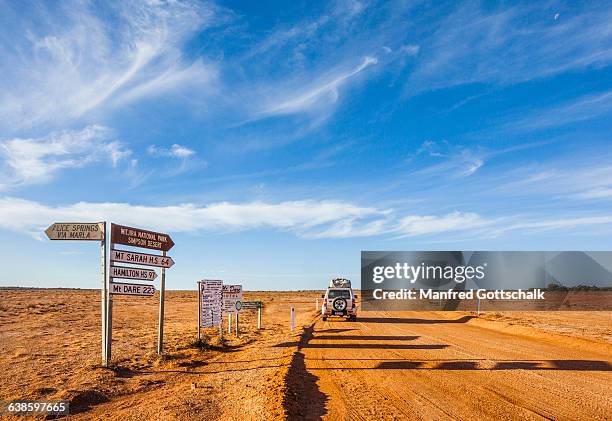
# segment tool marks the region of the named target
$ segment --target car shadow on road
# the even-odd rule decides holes
[[[462,323],[466,323],[473,318],[477,316],[466,315],[458,319],[429,319],[409,318],[387,317],[359,317],[357,322],[368,323],[398,323],[421,324],[445,324]]]
[[[288,419],[313,420],[318,420],[327,413],[326,403],[329,399],[326,394],[320,391],[317,384],[318,377],[310,373],[306,367],[304,353],[300,350],[307,346],[309,341],[314,337],[314,322],[310,327],[305,328],[300,341],[291,345],[299,347],[292,358],[285,380],[286,388],[283,400],[283,405]]]
[[[437,349],[444,349],[450,346],[449,345],[443,344],[382,344],[360,343],[325,343],[321,344],[317,343],[308,343],[301,348],[335,349],[426,349],[430,350]],[[274,347],[292,347],[297,345],[297,342],[286,342],[274,345]],[[318,337],[314,339],[319,339]]]
[[[608,361],[596,360],[493,360],[494,365],[489,367],[480,365],[480,360],[462,360],[437,362],[429,361],[381,361],[377,365],[369,367],[351,367],[351,369],[358,370],[382,370],[389,369],[412,370],[472,370],[487,371],[510,370],[541,370],[548,371],[557,370],[580,371],[612,371],[612,367]],[[336,369],[333,367],[324,367],[325,370]],[[339,369],[346,369],[345,365],[337,367]],[[353,361],[352,359],[344,359],[341,361]],[[361,361],[357,358],[355,361]]]
[[[362,341],[383,340],[398,341],[411,340],[415,340],[419,338],[419,336],[390,336],[372,335],[368,336],[354,335],[317,335],[315,339],[326,340],[328,339],[333,340],[357,340]]]

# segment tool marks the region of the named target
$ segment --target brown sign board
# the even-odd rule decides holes
[[[47,237],[51,240],[95,240],[99,241],[104,239],[104,223],[54,223],[45,230]]]
[[[165,256],[143,253],[121,250],[111,249],[111,262],[117,262],[150,266],[169,268],[173,266],[175,262],[173,260],[170,256]]]
[[[130,295],[149,296],[153,296],[155,292],[155,287],[151,285],[133,284],[126,283],[110,282],[109,285],[110,290],[110,294],[115,295]]]
[[[158,274],[153,270],[140,268],[130,267],[118,266],[110,265],[110,278],[120,278],[140,280],[151,281],[155,280]]]
[[[111,243],[163,251],[168,251],[174,246],[174,242],[168,234],[154,232],[136,228],[119,225],[115,224],[111,224]]]

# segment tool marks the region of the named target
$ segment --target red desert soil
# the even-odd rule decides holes
[[[362,312],[357,323],[331,319],[324,323],[315,313],[315,292],[246,292],[246,299],[264,301],[263,331],[256,333],[256,311],[241,314],[241,337],[225,335],[221,342],[215,329],[205,331],[206,349],[195,347],[197,299],[195,291],[167,293],[164,358],[156,356],[157,299],[121,297],[114,304],[113,365],[111,369],[100,367],[100,310],[98,290],[0,289],[0,396],[2,400],[24,398],[71,400],[71,419],[322,419],[583,419],[608,419],[612,411],[612,312],[513,312],[475,314],[466,312]],[[296,306],[296,334],[289,332],[290,305]]]

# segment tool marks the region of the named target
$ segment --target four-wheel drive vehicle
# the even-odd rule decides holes
[[[325,294],[322,295],[323,301],[321,310],[323,322],[326,321],[328,317],[334,316],[347,317],[349,321],[356,321],[357,311],[355,300],[357,296],[353,294],[350,281],[345,279],[338,278],[331,280]]]

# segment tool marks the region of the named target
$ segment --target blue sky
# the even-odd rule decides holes
[[[612,11],[606,2],[385,2],[358,1],[316,2],[22,2],[0,1],[0,246],[4,262],[0,285],[98,287],[99,249],[93,242],[48,242],[42,232],[51,222],[104,220],[171,233],[176,245],[171,253],[176,263],[167,276],[169,289],[192,289],[199,278],[217,278],[242,283],[248,289],[305,289],[322,287],[330,276],[359,277],[360,250],[609,250],[612,231]]]

